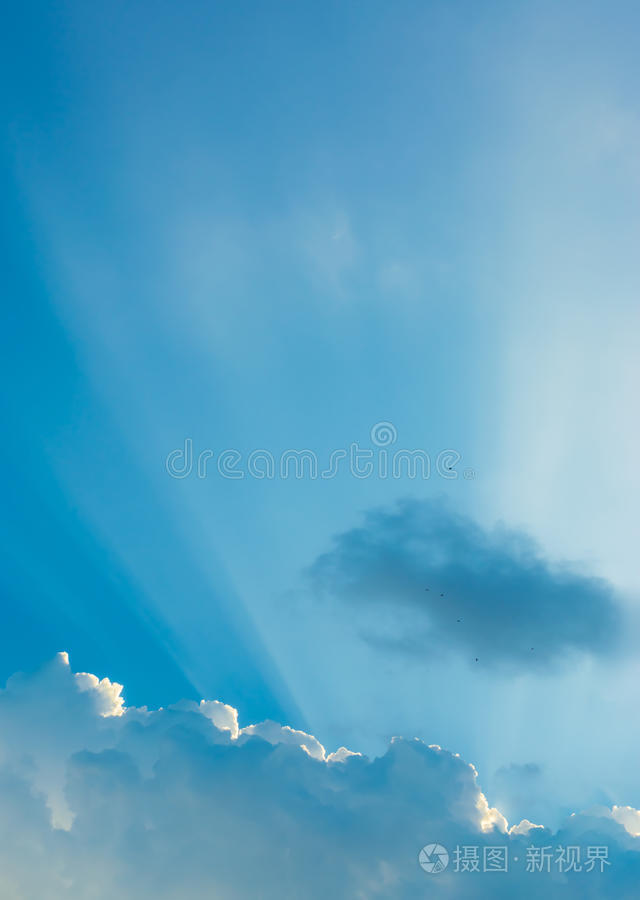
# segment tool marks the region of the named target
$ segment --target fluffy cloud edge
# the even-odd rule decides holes
[[[603,893],[586,893],[584,880],[569,886],[550,880],[550,896],[582,897],[629,896],[640,872],[640,811],[630,806],[601,807],[574,814],[556,834],[526,818],[513,825],[482,793],[476,768],[456,754],[416,739],[394,738],[383,756],[372,759],[344,747],[329,753],[313,735],[270,721],[241,726],[236,709],[220,701],[185,702],[157,710],[125,706],[122,684],[86,673],[73,673],[68,656],[63,653],[35,674],[13,676],[0,694],[0,885],[0,895],[14,898],[148,898],[253,897],[259,883],[262,897],[415,897],[427,889],[416,855],[431,837],[447,844],[508,845],[524,855],[527,845],[575,843],[587,835],[590,843],[610,844],[616,860],[616,886],[602,887]],[[440,896],[484,897],[478,886],[461,882],[449,871],[438,880]],[[528,898],[541,885],[522,878],[508,889]],[[40,859],[41,881],[34,860],[24,856],[24,845]]]

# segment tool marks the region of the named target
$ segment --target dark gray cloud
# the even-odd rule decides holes
[[[440,502],[402,501],[390,510],[378,509],[367,512],[362,526],[336,536],[332,549],[318,558],[307,572],[314,592],[363,610],[367,615],[359,618],[363,632],[371,643],[417,656],[453,648],[481,666],[509,665],[521,669],[544,668],[577,652],[608,654],[617,646],[620,633],[620,613],[612,587],[605,580],[590,576],[567,564],[550,563],[527,534],[503,527],[489,531]]]

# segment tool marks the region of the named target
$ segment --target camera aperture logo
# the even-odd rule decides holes
[[[231,480],[249,478],[260,479],[332,479],[344,474],[358,479],[377,478],[403,478],[427,480],[434,474],[443,479],[455,480],[461,476],[466,480],[475,479],[475,469],[458,467],[463,456],[455,449],[443,449],[434,455],[423,449],[409,449],[395,446],[398,437],[396,427],[389,421],[380,421],[370,429],[369,446],[361,446],[356,440],[343,448],[335,449],[319,454],[310,449],[286,449],[278,454],[263,448],[253,449],[244,453],[236,448],[228,448],[217,451],[209,448],[196,452],[192,438],[185,438],[183,446],[169,452],[165,461],[165,468],[170,477],[181,480],[193,475],[201,480],[212,474]]]
[[[447,849],[439,843],[431,843],[424,846],[420,851],[418,857],[419,864],[424,871],[430,874],[437,874],[445,870],[449,863],[449,855]]]

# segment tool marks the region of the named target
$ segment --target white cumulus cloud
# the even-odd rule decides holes
[[[483,897],[635,898],[640,874],[639,811],[625,806],[574,815],[557,834],[526,820],[510,828],[504,816],[484,797],[475,768],[456,754],[416,739],[394,738],[384,755],[373,760],[342,747],[330,754],[314,736],[271,722],[241,726],[235,709],[219,701],[186,702],[159,710],[125,707],[121,686],[85,673],[74,675],[63,653],[37,673],[12,677],[0,695],[0,897],[10,900],[221,900],[325,898],[351,900],[358,898]],[[530,846],[557,845],[606,845],[609,863],[603,873],[527,873],[524,864]],[[456,872],[456,846],[476,846],[480,854],[495,845],[506,847],[512,861],[509,873]],[[421,847],[436,842],[449,849],[449,866],[437,876],[424,871],[417,862]]]

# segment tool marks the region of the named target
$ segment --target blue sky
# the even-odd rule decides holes
[[[477,766],[484,791],[523,818],[530,808],[554,829],[566,814],[595,804],[640,806],[632,758],[640,732],[630,712],[638,702],[636,516],[640,493],[637,459],[639,146],[637,7],[631,3],[291,3],[26,4],[6,12],[3,95],[9,116],[2,147],[5,326],[2,333],[3,459],[1,680],[68,650],[73,667],[124,683],[126,704],[155,707],[213,697],[238,709],[243,723],[271,719],[314,734],[324,745],[380,755],[394,734],[438,744]],[[423,449],[433,462],[430,478],[356,478],[345,468],[334,478],[223,478],[214,466],[219,452],[311,450],[323,466],[333,452],[355,443],[378,452],[370,430],[383,421],[395,428],[394,449]],[[216,455],[206,478],[169,476],[165,460],[186,442]],[[465,637],[417,588],[424,575],[455,594]],[[456,451],[455,477],[442,477],[434,462],[441,450]]]

